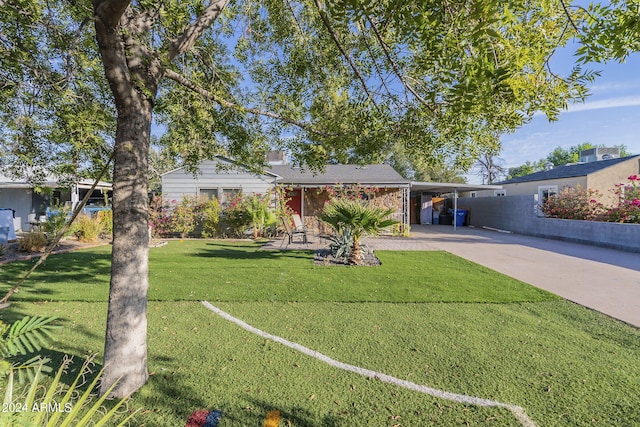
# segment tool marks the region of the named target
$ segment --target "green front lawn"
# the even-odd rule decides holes
[[[330,267],[313,265],[313,253],[306,251],[258,251],[260,245],[250,242],[208,241],[171,241],[169,245],[150,249],[150,282],[149,299],[156,301],[260,301],[407,302],[493,302],[498,303],[547,300],[556,298],[547,293],[445,252],[378,252],[383,265],[379,267]],[[59,301],[106,301],[108,295],[110,245],[93,249],[57,255],[41,266],[21,291],[20,299],[34,301],[50,300]],[[26,269],[24,262],[6,265],[0,272],[0,281],[7,284]]]
[[[196,409],[222,409],[221,426],[262,426],[268,410],[281,411],[281,426],[323,426],[520,425],[508,410],[465,405],[428,396],[346,372],[248,332],[207,310],[199,301],[206,300],[257,328],[309,347],[339,361],[389,374],[418,384],[521,406],[538,426],[640,426],[640,363],[640,334],[639,330],[444,252],[379,252],[382,267],[314,267],[310,252],[259,252],[256,244],[220,241],[173,241],[167,246],[151,249],[149,323],[149,383],[131,400],[131,407],[145,408],[132,425],[181,426]],[[26,314],[58,315],[63,325],[53,352],[83,355],[102,352],[109,270],[108,246],[52,257],[29,285],[16,295],[13,306],[0,312],[0,319],[10,321]],[[27,263],[2,266],[0,277],[1,292]]]

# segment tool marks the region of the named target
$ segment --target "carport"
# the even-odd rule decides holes
[[[420,182],[411,182],[411,191],[414,192],[434,194],[453,194],[453,222],[454,230],[456,230],[456,222],[458,207],[457,199],[460,192],[465,192],[489,190],[500,190],[504,188],[499,185],[483,185],[477,184],[455,183]]]

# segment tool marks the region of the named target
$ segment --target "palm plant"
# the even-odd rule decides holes
[[[16,356],[25,356],[40,351],[43,347],[48,345],[48,341],[52,338],[51,332],[58,327],[52,324],[56,317],[26,317],[10,325],[4,323],[0,320],[0,378],[1,378],[12,372],[16,373],[20,382],[24,382],[26,378],[33,379],[36,370],[48,371],[46,366],[40,366],[43,359],[39,356],[34,357],[27,361],[21,364],[11,364],[10,359]],[[49,360],[44,359],[45,362]]]
[[[349,258],[349,263],[354,264],[359,264],[362,258],[361,243],[362,238],[366,235],[378,235],[381,230],[399,222],[389,217],[395,210],[375,207],[362,200],[354,199],[341,199],[337,198],[330,201],[320,213],[319,218],[331,226],[337,235],[341,235],[350,234],[352,239],[352,248]]]
[[[246,200],[246,209],[250,219],[253,230],[253,238],[257,239],[263,231],[265,227],[269,222],[273,222],[273,214],[269,208],[270,201],[268,197],[263,197],[254,194]]]
[[[80,389],[85,375],[90,373],[91,359],[86,361],[72,384],[68,387],[61,384],[62,375],[68,368],[72,358],[65,358],[57,373],[46,387],[42,381],[44,373],[52,371],[46,364],[49,360],[38,355],[21,364],[12,364],[7,360],[15,356],[25,356],[41,350],[52,337],[51,332],[56,326],[52,324],[54,317],[26,317],[10,325],[0,322],[0,382],[4,387],[3,410],[0,414],[0,426],[10,426],[56,427],[60,426],[79,427],[88,425],[101,426],[113,423],[113,419],[126,400],[120,400],[107,412],[103,406],[110,390],[98,399],[93,400],[93,392],[101,376],[102,370],[82,393]],[[125,418],[118,426],[124,426],[137,410]],[[17,386],[28,377],[29,383],[26,388]]]

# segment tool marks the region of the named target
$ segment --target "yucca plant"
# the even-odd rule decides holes
[[[392,209],[387,209],[375,207],[362,200],[354,199],[342,199],[336,198],[327,203],[321,212],[319,218],[331,226],[337,235],[343,235],[350,234],[352,241],[352,247],[349,259],[349,264],[359,264],[362,258],[361,243],[361,239],[366,235],[378,235],[381,230],[399,222],[388,217],[395,211]]]

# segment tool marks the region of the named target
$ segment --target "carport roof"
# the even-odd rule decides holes
[[[504,188],[500,185],[483,185],[477,184],[455,183],[422,182],[411,182],[411,191],[416,191],[434,193],[450,193],[455,191],[459,192],[464,191],[499,190]]]

